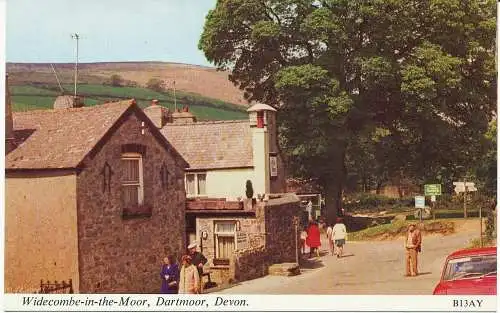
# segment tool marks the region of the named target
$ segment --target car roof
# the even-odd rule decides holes
[[[470,256],[481,255],[496,255],[497,249],[497,247],[484,247],[482,248],[473,248],[457,250],[448,256],[449,259],[453,258]]]

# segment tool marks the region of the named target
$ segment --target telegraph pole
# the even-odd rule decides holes
[[[77,88],[78,70],[78,59],[79,45],[79,41],[80,37],[79,34],[75,33],[71,35],[71,38],[76,40],[76,54],[75,67],[75,71],[74,76],[75,74],[74,81],[74,96],[76,100],[77,94]]]
[[[468,190],[466,178],[464,176],[464,204],[463,202],[464,208],[464,218],[467,218],[467,188]]]

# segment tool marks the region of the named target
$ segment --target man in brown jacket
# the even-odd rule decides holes
[[[409,225],[407,234],[405,238],[406,258],[406,276],[418,276],[418,254],[421,250],[422,238],[420,230],[416,228],[415,224]]]

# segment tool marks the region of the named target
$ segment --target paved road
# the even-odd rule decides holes
[[[268,276],[245,282],[231,288],[220,291],[219,293],[232,294],[376,294],[426,295],[432,294],[433,289],[439,279],[445,257],[450,253],[467,245],[470,239],[476,236],[470,231],[462,229],[460,233],[448,236],[436,235],[424,236],[422,252],[419,256],[419,270],[421,275],[417,277],[404,277],[405,268],[403,243],[402,239],[388,241],[370,242],[348,242],[344,249],[345,257],[340,259],[330,256],[324,256],[317,260],[316,268],[303,270],[303,274],[293,277]]]

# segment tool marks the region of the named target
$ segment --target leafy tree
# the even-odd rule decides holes
[[[440,175],[453,171],[456,165],[474,161],[478,147],[477,140],[485,130],[495,103],[495,80],[494,43],[496,25],[494,0],[423,0],[220,0],[208,14],[199,47],[218,69],[231,71],[230,80],[243,90],[247,99],[261,101],[277,107],[283,149],[288,155],[289,164],[295,175],[315,178],[324,187],[328,209],[327,218],[331,223],[341,207],[341,195],[346,176],[346,159],[349,146],[359,133],[371,133],[377,128],[386,129],[392,154],[390,168],[401,177],[414,176],[423,182],[439,179]]]
[[[124,82],[123,78],[119,75],[117,74],[113,74],[112,76],[111,74],[110,80],[111,86],[113,86],[118,87],[123,86]]]
[[[162,80],[154,78],[150,78],[146,84],[146,87],[154,91],[161,92],[165,90],[165,82]]]
[[[482,184],[480,191],[482,190],[484,192],[489,196],[496,199],[497,179],[497,120],[495,119],[489,123],[488,130],[484,136],[483,140],[484,142],[482,154],[479,160],[477,168],[475,170],[475,175],[479,180]]]

